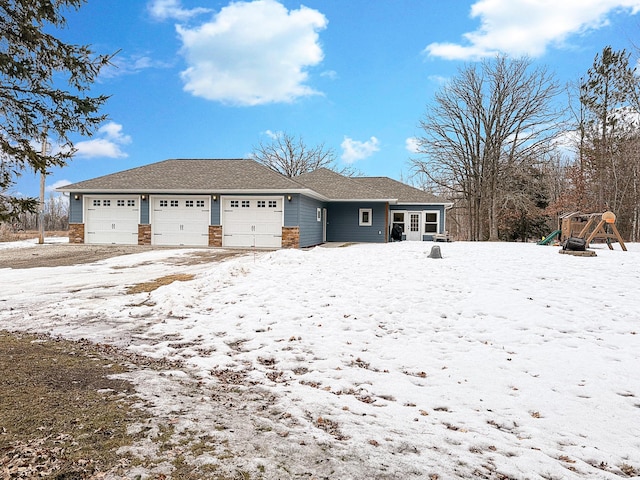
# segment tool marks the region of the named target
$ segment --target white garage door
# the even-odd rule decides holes
[[[135,196],[88,196],[84,198],[85,216],[85,243],[92,244],[127,244],[136,245],[138,241],[139,207],[139,198]]]
[[[223,246],[230,247],[280,248],[282,244],[283,206],[283,197],[225,197],[222,199],[223,205],[223,216],[222,220],[223,232]]]
[[[187,196],[183,197],[173,196],[155,196],[151,198],[152,212],[151,220],[152,236],[152,244],[156,245],[179,246],[208,246],[208,229],[210,222],[210,201],[208,196]]]

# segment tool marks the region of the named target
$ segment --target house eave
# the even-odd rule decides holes
[[[445,202],[438,202],[434,201],[426,202],[409,202],[399,201],[398,200],[397,205],[402,206],[406,205],[411,206],[417,206],[424,205],[428,206],[432,205],[436,206],[440,206],[444,205],[446,209],[447,208],[453,207],[453,203]]]
[[[377,198],[370,198],[348,199],[332,198],[328,200],[332,202],[356,203],[368,202],[385,203],[395,204],[399,201],[397,199]]]
[[[56,191],[64,193],[91,194],[135,194],[139,195],[143,194],[160,195],[165,194],[172,195],[238,195],[251,194],[274,195],[301,194],[325,201],[330,200],[314,191],[307,189],[260,189],[256,188],[252,189],[232,188],[184,189],[133,188],[124,188],[120,189],[106,188],[69,188],[65,186],[56,188]]]

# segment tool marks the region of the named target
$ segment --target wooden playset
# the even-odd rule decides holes
[[[607,244],[610,250],[614,249],[612,243],[616,241],[620,244],[622,250],[627,251],[626,246],[615,224],[616,217],[613,212],[609,211],[603,213],[581,214],[578,212],[565,216],[562,220],[562,240],[571,237],[585,238],[587,249],[593,241],[602,241]]]
[[[565,242],[570,238],[577,238],[584,239],[588,249],[590,243],[600,241],[606,243],[609,249],[613,250],[612,242],[618,241],[623,251],[627,251],[626,246],[615,224],[616,217],[613,212],[608,211],[603,213],[598,213],[584,214],[580,212],[574,212],[563,215],[560,219],[560,228],[556,230],[539,242],[540,245],[547,245],[553,242]],[[581,252],[577,252],[563,249],[560,253],[570,253],[574,255],[589,256],[594,256],[595,252],[591,251]]]

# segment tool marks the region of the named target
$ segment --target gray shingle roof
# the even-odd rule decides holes
[[[317,192],[331,200],[389,200],[397,198],[395,194],[387,195],[363,182],[358,181],[359,179],[344,176],[325,168],[320,169],[294,177],[296,181]]]
[[[210,191],[235,190],[292,190],[304,188],[299,184],[285,176],[273,171],[253,160],[239,159],[171,159],[68,185],[59,189],[65,191],[104,191],[108,190],[121,191]]]
[[[380,192],[388,198],[397,198],[399,203],[417,203],[421,204],[430,203],[447,203],[446,201],[432,194],[411,186],[387,177],[355,177],[354,180]]]
[[[325,168],[301,175],[292,179],[278,173],[251,159],[171,159],[103,176],[62,187],[57,190],[71,192],[166,192],[201,192],[222,193],[226,191],[249,192],[268,191],[297,192],[304,191],[308,194],[331,200],[372,200],[405,203],[447,203],[436,196],[387,177],[347,177]]]

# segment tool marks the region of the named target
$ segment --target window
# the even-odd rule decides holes
[[[160,200],[160,207],[167,207],[168,205],[168,201],[166,200]]]
[[[130,199],[128,200],[127,201],[127,206],[131,207],[135,207],[135,201],[134,199]]]
[[[266,201],[262,200],[258,200],[257,203],[257,207],[260,208],[265,208],[266,206]]]
[[[424,233],[429,234],[438,233],[438,216],[439,216],[438,212],[425,212],[425,220]]]
[[[196,207],[200,208],[204,208],[205,206],[205,201],[203,200],[197,200],[196,203]]]
[[[231,200],[230,202],[230,206],[231,208],[235,208],[239,207],[239,201],[237,200]]]
[[[194,207],[194,201],[192,200],[186,200],[185,203],[185,207],[189,207],[190,208]]]
[[[405,232],[405,212],[393,212],[392,224],[392,228],[397,226],[399,227],[401,232]]]
[[[322,212],[321,208],[317,208],[316,213],[316,218],[319,223],[322,219]]]
[[[242,208],[249,208],[250,206],[250,201],[248,200],[242,200],[241,203]]]
[[[268,203],[269,208],[276,208],[277,206],[277,201],[275,200],[269,200]]]
[[[121,207],[125,206],[125,200],[122,199],[118,199],[117,202],[117,206]]]
[[[177,200],[171,200],[170,202],[170,206],[173,207],[178,207],[179,205],[179,201]]]
[[[362,226],[371,226],[372,224],[372,209],[368,208],[369,209],[359,209],[359,225]]]
[[[101,201],[98,199],[94,199],[92,203],[93,203],[93,206],[99,206],[101,205]]]
[[[111,206],[111,201],[106,199],[104,200],[103,201],[103,206]]]
[[[410,215],[410,231],[413,232],[419,232],[420,230],[420,213],[413,213],[413,211]]]

